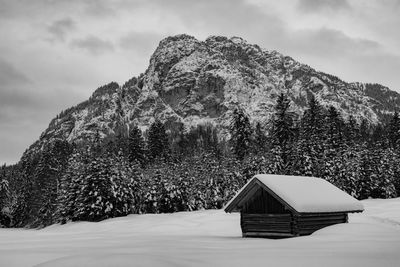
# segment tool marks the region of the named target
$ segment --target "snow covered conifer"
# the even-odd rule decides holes
[[[186,126],[183,124],[179,123],[170,128],[171,152],[173,156],[173,158],[181,160],[184,157],[193,152],[194,151],[190,148],[191,144],[189,144],[188,135],[187,136]],[[193,147],[197,144],[192,144]]]
[[[128,215],[131,211],[135,202],[135,191],[138,191],[137,185],[140,179],[138,171],[139,167],[137,163],[131,166],[124,157],[122,152],[120,152],[117,157],[108,158],[112,161],[110,163],[113,167],[109,178],[111,184],[111,188],[110,188],[112,196],[110,201],[111,205],[112,212],[110,217],[115,217]]]
[[[374,184],[377,186],[371,190],[371,197],[376,198],[387,198],[396,197],[396,190],[394,184],[394,178],[396,165],[396,158],[394,152],[391,148],[377,148],[374,153],[374,158],[375,164],[374,173],[375,173],[374,177],[377,181]]]
[[[10,192],[8,180],[7,181],[5,177],[0,176],[0,228],[3,226],[9,226],[10,222],[9,212],[9,208],[7,207],[6,209],[6,205],[10,198]],[[5,210],[8,209],[8,211]]]
[[[344,125],[344,136],[346,139],[346,143],[351,146],[355,144],[356,143],[358,143],[361,138],[360,127],[357,122],[355,118],[351,115],[350,115],[347,121]]]
[[[285,94],[281,93],[278,97],[277,102],[275,106],[275,110],[272,119],[272,145],[275,152],[274,155],[279,156],[283,166],[285,168],[289,160],[289,156],[292,150],[293,140],[295,135],[294,124],[294,114],[289,111],[290,101]]]
[[[108,152],[104,154],[96,155],[92,154],[90,146],[84,150],[76,153],[71,158],[67,169],[62,179],[61,190],[58,200],[58,205],[57,214],[60,221],[76,220],[97,221],[109,218],[128,215],[127,214],[131,213],[135,198],[134,191],[138,189],[136,185],[139,175],[127,161],[124,156],[122,151],[118,152],[118,155]],[[135,168],[139,168],[137,163],[134,163]]]
[[[77,205],[77,209],[74,217],[79,220],[98,221],[109,217],[113,207],[111,202],[112,194],[110,177],[112,176],[111,165],[107,163],[106,157],[93,157],[88,163],[85,169],[84,176],[81,182],[80,190],[76,199]]]
[[[232,148],[234,154],[239,160],[243,160],[244,157],[250,152],[251,142],[251,137],[252,131],[249,119],[248,117],[241,108],[236,108],[233,113],[233,116],[230,127]]]
[[[323,164],[320,176],[331,182],[335,184],[341,170],[343,168],[341,159],[342,155],[343,149],[345,149],[344,138],[344,123],[339,113],[335,107],[331,106],[328,110],[326,117],[325,138],[324,142],[323,161],[322,159]]]
[[[33,214],[37,216],[34,224],[37,226],[47,225],[52,223],[52,217],[54,210],[54,205],[56,198],[58,182],[58,176],[57,167],[55,162],[55,158],[52,153],[51,149],[47,148],[41,152],[39,162],[36,168],[34,175],[34,196],[32,204]]]
[[[309,101],[307,110],[305,112],[301,121],[299,137],[295,146],[293,158],[293,172],[298,175],[313,176],[319,176],[322,163],[323,154],[324,124],[324,120],[322,107],[312,94]]]
[[[267,173],[274,174],[284,174],[285,172],[285,163],[282,155],[282,151],[280,146],[273,146],[268,156],[270,156],[268,158]]]
[[[358,146],[351,147],[347,147],[343,149],[341,154],[336,157],[336,161],[339,161],[337,175],[338,175],[336,180],[337,181],[333,183],[341,189],[354,197],[358,197],[357,192],[357,184],[360,178],[360,155],[362,147]]]
[[[131,163],[135,162],[135,161],[139,162],[142,166],[144,165],[146,161],[145,148],[145,143],[142,134],[141,130],[136,126],[138,125],[133,125],[130,130],[129,134],[128,143],[128,158]]]
[[[371,133],[371,127],[368,121],[365,118],[361,120],[360,127],[359,126],[360,140],[362,142],[369,142],[370,137]]]
[[[264,153],[266,149],[267,145],[267,137],[262,127],[260,122],[257,122],[254,133],[254,140],[253,144],[254,148],[253,148],[255,153],[257,154],[260,153]]]
[[[315,159],[312,158],[313,152],[311,149],[313,149],[309,146],[309,142],[300,135],[299,139],[296,143],[294,149],[294,153],[292,156],[293,159],[292,168],[291,172],[296,175],[303,176],[318,176],[315,173],[314,163]]]
[[[358,181],[357,188],[357,194],[359,199],[365,199],[371,196],[371,192],[377,187],[377,180],[375,176],[374,167],[375,165],[374,158],[371,151],[370,151],[366,149],[362,151],[360,161],[360,177]]]
[[[149,129],[148,136],[148,148],[149,158],[153,159],[158,158],[166,158],[169,156],[170,148],[169,150],[168,136],[166,132],[164,124],[159,120],[157,118],[151,125]]]
[[[9,185],[8,181],[4,178],[0,177],[0,213],[5,204],[6,199],[9,197]]]
[[[390,144],[392,148],[397,149],[395,148],[400,147],[400,118],[398,112],[395,112],[389,123],[387,127],[387,135],[389,143]]]
[[[34,225],[39,226],[43,226],[51,224],[54,222],[54,213],[56,209],[56,201],[60,183],[60,179],[66,167],[68,158],[71,152],[71,145],[62,140],[55,140],[47,146],[40,152],[37,166],[36,166],[34,174],[33,189],[32,207],[33,213],[36,216]]]
[[[80,191],[81,186],[83,182],[85,169],[88,159],[88,154],[91,151],[87,151],[75,150],[68,160],[68,164],[60,180],[59,190],[57,196],[55,217],[56,221],[64,223],[71,220],[75,220],[75,216],[77,209],[77,198]]]
[[[331,106],[330,106],[328,110],[328,113],[326,119],[326,144],[328,149],[332,149],[335,150],[340,148],[343,147],[344,143],[344,123],[339,113],[335,107]]]
[[[373,147],[378,147],[376,146],[385,147],[388,140],[385,138],[383,137],[387,136],[387,129],[383,127],[383,125],[382,124],[378,124],[373,127],[373,129],[371,137],[370,142]]]

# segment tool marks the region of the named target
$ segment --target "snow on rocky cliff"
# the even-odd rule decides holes
[[[307,104],[308,95],[313,94],[325,106],[334,105],[345,118],[351,113],[358,121],[364,118],[375,125],[386,115],[392,114],[395,109],[400,107],[400,95],[380,85],[367,85],[359,83],[347,83],[334,76],[317,71],[275,51],[269,51],[248,43],[239,37],[228,38],[220,36],[212,36],[202,42],[189,35],[177,35],[162,40],[150,60],[149,66],[145,73],[138,78],[133,78],[123,86],[111,83],[96,90],[90,99],[63,112],[53,120],[38,142],[32,147],[39,147],[53,137],[73,141],[89,138],[97,131],[104,135],[112,134],[119,123],[126,125],[137,123],[142,129],[146,129],[156,117],[170,124],[183,123],[189,126],[207,122],[213,123],[219,128],[222,135],[227,135],[227,129],[233,109],[239,105],[247,112],[252,122],[261,121],[265,122],[271,114],[278,95],[282,92],[287,93],[292,101],[291,109],[300,115]]]

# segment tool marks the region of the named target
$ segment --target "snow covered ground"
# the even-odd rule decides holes
[[[0,266],[8,267],[15,266],[250,266],[254,265],[275,266],[400,266],[400,198],[385,200],[364,200],[365,213],[350,215],[350,222],[321,229],[310,236],[278,240],[245,238],[241,238],[238,214],[226,214],[221,210],[214,210],[155,215],[133,215],[126,217],[107,220],[99,223],[82,222],[51,226],[41,230],[7,229],[0,229]]]

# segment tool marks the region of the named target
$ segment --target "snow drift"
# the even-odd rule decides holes
[[[365,212],[361,214],[350,214],[349,223],[331,226],[316,232],[310,236],[278,240],[242,238],[239,223],[239,214],[226,214],[221,210],[213,210],[167,214],[132,215],[125,217],[112,219],[97,223],[80,222],[63,225],[55,225],[39,230],[11,229],[0,229],[0,266],[177,266],[246,266],[250,265],[284,266],[397,266],[400,261],[400,198],[384,200],[369,200],[363,201]]]

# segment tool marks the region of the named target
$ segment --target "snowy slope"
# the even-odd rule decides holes
[[[41,149],[42,145],[56,138],[72,141],[86,140],[99,131],[103,136],[113,134],[118,125],[129,125],[136,122],[143,131],[151,124],[155,117],[172,126],[178,123],[184,123],[189,127],[207,122],[216,125],[221,136],[228,137],[227,129],[233,111],[239,104],[250,117],[252,123],[259,121],[264,122],[270,117],[278,95],[282,92],[287,93],[292,102],[291,110],[300,115],[306,107],[308,96],[313,93],[324,106],[334,105],[344,117],[352,115],[358,120],[365,119],[375,125],[400,108],[400,95],[386,87],[377,84],[347,83],[334,76],[320,72],[287,56],[274,51],[265,50],[238,37],[229,38],[221,36],[212,36],[203,41],[198,40],[191,36],[182,34],[163,39],[151,57],[147,70],[140,77],[131,79],[123,86],[113,83],[98,88],[90,99],[63,112],[53,120],[37,142],[29,150]]]
[[[400,198],[385,200],[364,200],[365,212],[361,214],[351,214],[348,224],[335,225],[320,230],[309,236],[280,240],[241,238],[241,234],[238,214],[226,214],[221,210],[214,210],[154,215],[132,215],[127,217],[112,219],[97,223],[80,222],[63,225],[54,225],[41,230],[7,229],[0,229],[0,266],[173,266],[334,266],[397,266],[400,261]]]

